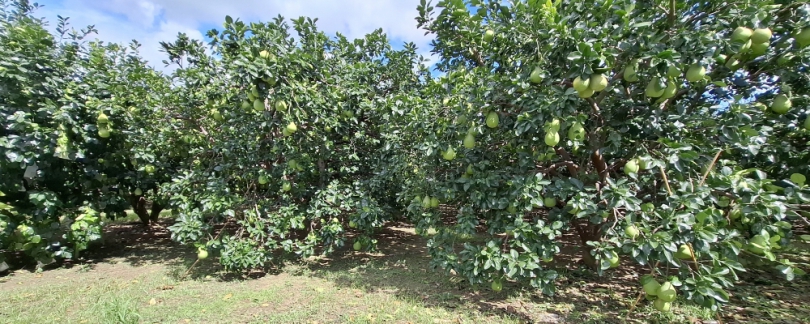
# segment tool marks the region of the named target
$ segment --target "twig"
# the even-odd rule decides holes
[[[701,182],[700,180],[699,186],[704,184],[705,181],[708,175],[712,170],[715,164],[723,150],[721,149],[719,149],[711,163],[702,177]]]
[[[672,190],[668,182],[668,179],[664,170],[663,167],[659,167],[660,171],[660,172],[662,176],[668,192],[671,197],[673,195]]]

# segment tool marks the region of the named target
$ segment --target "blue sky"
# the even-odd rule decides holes
[[[143,44],[142,55],[154,67],[165,71],[161,62],[164,56],[159,50],[159,41],[174,41],[178,32],[184,32],[194,39],[202,39],[205,32],[213,28],[220,28],[226,15],[246,21],[269,21],[280,14],[287,19],[303,16],[319,18],[318,27],[330,35],[339,32],[350,38],[359,38],[377,28],[383,28],[395,47],[400,48],[404,42],[414,42],[425,57],[429,57],[430,36],[425,36],[423,31],[416,28],[417,6],[420,0],[233,0],[229,1],[195,0],[37,0],[43,7],[35,15],[49,19],[51,29],[55,24],[57,15],[70,18],[71,25],[77,29],[93,24],[99,32],[95,37],[108,42],[127,43],[134,39]]]

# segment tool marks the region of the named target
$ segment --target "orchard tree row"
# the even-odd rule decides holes
[[[573,232],[579,239],[583,262],[601,275],[618,266],[644,265],[638,288],[663,312],[679,297],[715,310],[728,301],[728,290],[753,260],[761,260],[793,279],[807,268],[783,255],[804,238],[794,232],[795,225],[808,224],[809,176],[810,4],[793,1],[738,1],[566,0],[421,2],[415,24],[435,37],[431,45],[441,77],[435,79],[412,43],[396,50],[380,29],[359,39],[326,35],[309,17],[250,24],[227,16],[221,29],[210,30],[206,42],[183,36],[161,44],[173,73],[158,73],[139,56],[137,41],[127,46],[88,40],[93,28],[76,31],[60,18],[52,35],[27,1],[0,0],[0,205],[0,265],[9,255],[24,255],[43,264],[75,257],[101,236],[103,223],[132,209],[146,225],[156,221],[161,209],[170,208],[175,219],[170,229],[174,240],[198,247],[200,260],[212,256],[229,270],[268,269],[288,259],[327,253],[349,244],[355,250],[375,250],[374,230],[395,219],[411,221],[419,234],[435,229],[427,244],[435,266],[500,291],[506,281],[526,284],[552,295],[557,274],[551,262],[563,246],[560,237]]]

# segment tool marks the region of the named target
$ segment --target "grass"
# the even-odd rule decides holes
[[[557,296],[549,298],[507,282],[503,292],[495,293],[485,287],[471,287],[463,279],[431,270],[423,238],[413,234],[413,230],[404,226],[387,228],[378,235],[382,250],[373,254],[342,250],[328,258],[314,258],[287,265],[279,273],[236,276],[225,273],[210,259],[198,264],[186,278],[182,276],[195,259],[194,250],[171,243],[164,226],[146,230],[136,224],[119,224],[108,228],[116,240],[103,249],[94,252],[85,263],[41,272],[19,270],[0,278],[0,323],[341,323],[621,323],[637,294],[636,278],[631,269],[613,272],[604,277],[598,277],[576,267],[574,262],[556,264],[561,274]],[[759,279],[767,281],[756,284],[747,283],[732,293],[735,299],[730,312],[724,315],[724,321],[791,323],[810,322],[810,310],[804,301],[809,284],[804,280],[789,284],[768,279]],[[673,313],[661,314],[652,310],[650,303],[642,302],[629,318],[630,323],[695,323],[714,318],[713,314],[687,304],[676,303]],[[756,278],[769,278],[768,273],[756,273]]]

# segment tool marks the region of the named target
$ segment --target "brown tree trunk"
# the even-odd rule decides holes
[[[146,199],[142,196],[130,195],[130,203],[133,210],[138,217],[144,225],[149,225],[150,217],[149,219],[149,214],[146,208]]]
[[[164,210],[164,206],[161,204],[156,202],[152,202],[151,211],[151,213],[149,219],[153,225],[154,224],[157,223],[160,213]]]

